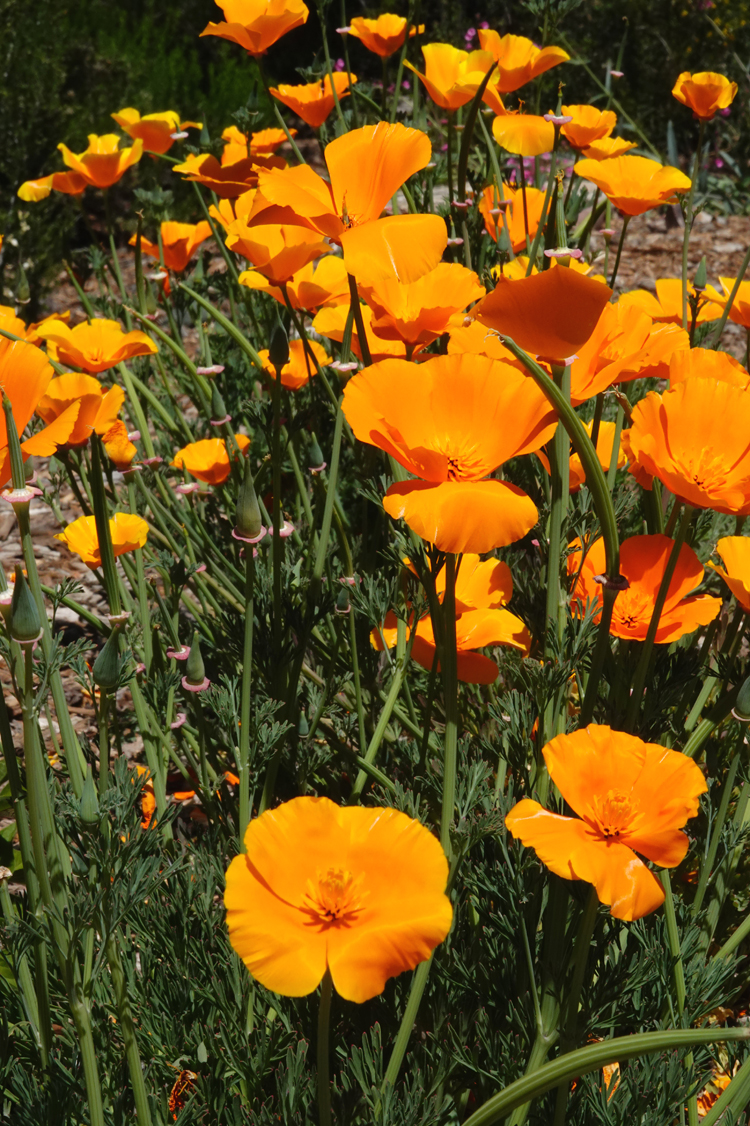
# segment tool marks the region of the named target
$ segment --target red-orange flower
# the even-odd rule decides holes
[[[206,221],[202,221],[197,224],[190,224],[165,221],[160,225],[163,261],[165,268],[174,272],[183,272],[200,245],[212,234],[210,224]],[[141,246],[144,253],[158,260],[161,256],[158,244],[141,237]],[[136,245],[136,235],[130,238],[130,245]]]
[[[89,322],[82,322],[71,329],[64,322],[52,321],[38,328],[38,333],[47,343],[48,351],[53,359],[80,368],[89,373],[98,373],[136,356],[157,354],[159,348],[145,333],[135,330],[126,333],[117,321],[100,318],[95,318]]]
[[[738,87],[736,82],[731,82],[723,75],[713,72],[700,72],[692,75],[688,72],[682,72],[678,78],[672,90],[672,94],[677,100],[691,109],[696,117],[703,120],[711,120],[719,110],[726,109],[731,105],[737,93]]]
[[[538,76],[559,64],[569,60],[570,56],[559,47],[549,46],[541,49],[535,46],[532,41],[524,37],[507,34],[501,37],[498,32],[491,29],[480,29],[478,33],[480,45],[483,51],[489,52],[497,63],[497,86],[500,93],[511,93]]]
[[[228,479],[231,471],[230,459],[225,440],[221,438],[212,438],[191,443],[176,452],[171,465],[185,470],[200,481],[212,485],[220,485]],[[235,440],[241,453],[250,445],[250,439],[246,435],[235,434]]]
[[[716,551],[721,557],[724,564],[724,568],[709,561],[707,566],[718,573],[724,580],[737,601],[746,611],[750,612],[750,538],[739,536],[721,537],[717,544]]]
[[[174,111],[169,110],[162,113],[155,113],[142,116],[136,108],[128,107],[110,115],[131,138],[142,140],[144,152],[159,154],[167,152],[175,142],[174,134],[184,131],[189,128],[202,129],[202,123],[187,121],[181,122],[178,114]]]
[[[407,35],[407,18],[390,13],[383,13],[376,19],[357,17],[352,20],[346,32],[360,40],[367,49],[383,58],[389,57],[402,47]],[[417,26],[408,26],[409,37],[424,31],[424,25]]]
[[[425,960],[447,934],[452,920],[452,906],[445,892],[449,867],[438,840],[418,822],[391,808],[338,807],[326,798],[300,797],[285,803],[250,822],[244,837],[246,852],[234,858],[227,872],[225,899],[230,941],[252,975],[267,989],[288,996],[302,996],[315,990],[328,969],[337,992],[347,1000],[362,1002],[381,993],[387,980]]]
[[[596,445],[596,451],[599,462],[605,472],[609,469],[613,452],[615,432],[615,423],[608,421],[600,421]],[[586,480],[586,473],[579,455],[571,450],[569,461],[569,489],[571,493],[576,492]],[[626,465],[627,459],[621,445],[618,450],[617,467],[622,469]],[[550,471],[549,460],[544,452],[540,450],[537,455],[548,474]],[[593,429],[593,420],[583,424],[591,438]]]
[[[277,40],[290,31],[306,22],[310,11],[302,0],[217,0],[217,4],[224,12],[225,22],[216,23],[210,22],[200,36],[216,36],[235,42],[242,47],[253,57],[262,56]]]
[[[531,187],[526,187],[526,213],[524,207],[522,190],[503,184],[503,199],[509,203],[503,214],[502,209],[498,206],[500,199],[496,186],[490,185],[484,189],[479,205],[479,211],[484,220],[485,228],[496,243],[498,239],[498,232],[506,226],[514,254],[526,249],[526,222],[528,222],[528,236],[532,240],[537,232],[543,209],[545,194],[542,190]]]
[[[277,286],[285,282],[310,262],[328,253],[331,249],[319,234],[303,226],[267,225],[248,227],[243,220],[238,219],[228,227],[226,240],[228,248],[244,256],[271,282]]]
[[[230,164],[219,163],[216,157],[211,154],[190,154],[183,163],[173,166],[173,171],[181,174],[190,182],[201,183],[223,199],[235,199],[257,185],[259,169],[285,168],[286,162],[280,157],[250,157],[241,159]]]
[[[343,410],[357,438],[385,450],[420,480],[400,481],[389,488],[383,504],[393,518],[403,518],[416,533],[444,551],[483,553],[517,540],[528,532],[537,519],[535,504],[518,487],[487,477],[508,458],[539,449],[553,434],[557,420],[541,391],[515,368],[484,356],[457,354],[431,358],[418,365],[392,359],[371,366],[351,379],[344,392]],[[513,426],[498,426],[497,419],[513,419]]]
[[[615,206],[626,215],[633,216],[642,214],[665,203],[675,202],[677,194],[690,190],[691,180],[677,168],[664,166],[653,160],[641,156],[623,155],[602,161],[587,159],[577,162],[574,168],[576,174],[594,183]]]
[[[308,356],[303,341],[299,339],[289,340],[289,359],[287,363],[281,370],[281,385],[290,390],[295,391],[306,385],[311,377],[315,375],[317,369]],[[331,358],[320,344],[315,341],[310,341],[309,345],[320,366],[324,367],[331,362]],[[275,370],[270,360],[269,350],[263,350],[258,353],[265,369],[271,377],[275,379]]]
[[[55,173],[37,180],[25,182],[18,191],[18,197],[27,202],[35,202],[46,198],[52,190],[66,194],[79,195],[88,187],[108,188],[121,179],[127,169],[140,160],[143,153],[143,142],[138,138],[130,148],[119,149],[120,139],[117,134],[102,135],[90,134],[88,138],[88,147],[83,153],[75,154],[62,143],[57,146],[66,165],[72,171],[65,173]]]
[[[422,82],[434,102],[444,110],[454,110],[464,105],[474,97],[486,74],[493,64],[493,57],[486,51],[466,52],[446,43],[431,43],[422,47],[426,73],[421,73],[406,59],[403,64],[415,73]]]
[[[656,910],[664,900],[663,886],[635,853],[663,867],[677,867],[688,851],[688,838],[681,830],[689,818],[698,815],[698,797],[708,789],[699,767],[686,755],[603,726],[594,724],[570,734],[557,736],[542,750],[549,774],[577,818],[564,817],[548,811],[535,801],[523,798],[506,817],[506,827],[528,847],[533,847],[542,862],[554,873],[565,878],[592,883],[601,902],[610,905],[613,917],[634,921]]]
[[[642,641],[646,638],[658,593],[674,545],[671,537],[655,534],[632,536],[621,543],[620,570],[630,585],[618,594],[613,609],[610,634],[623,639]],[[721,610],[721,599],[706,595],[691,595],[692,591],[703,581],[704,567],[691,547],[684,544],[680,550],[674,574],[669,584],[655,639],[657,644],[671,643],[713,620]],[[587,603],[602,607],[601,585],[595,579],[606,571],[604,539],[598,539],[586,551],[581,565],[581,549],[569,553],[567,564],[569,575],[578,577],[572,597],[574,610],[582,614]],[[600,616],[600,608],[596,614],[596,621]]]
[[[335,102],[334,91],[340,101],[351,93],[349,75],[343,72],[333,72],[333,87],[330,76],[326,74],[322,80],[302,85],[281,85],[277,88],[270,88],[271,95],[289,108],[308,125],[318,129],[326,120],[334,108]],[[357,76],[351,74],[351,84],[357,83]]]

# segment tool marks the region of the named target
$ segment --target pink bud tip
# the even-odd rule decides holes
[[[207,568],[205,562],[197,566],[194,573],[199,574],[205,572]]]
[[[358,576],[347,576],[339,578],[339,582],[343,585],[348,585],[352,587],[356,586],[359,581]]]
[[[447,243],[448,246],[462,246],[464,241],[463,238],[457,237],[455,238],[448,238]]]
[[[147,275],[148,279],[154,281],[161,281],[165,280],[168,276],[168,272],[161,270],[150,273]]]
[[[200,366],[196,368],[197,375],[198,374],[211,376],[212,375],[218,375],[223,373],[225,369],[224,365],[212,365],[210,366]]]
[[[343,374],[354,371],[358,368],[358,362],[344,362],[337,360],[330,363],[329,367],[338,372]]]
[[[184,139],[188,137],[188,133],[185,131],[180,131],[170,134],[170,138],[175,141]]]
[[[344,35],[348,34],[351,30],[351,26],[346,26],[335,29],[338,34]]]
[[[182,683],[183,690],[194,693],[198,693],[206,690],[210,687],[211,681],[206,677],[200,684],[191,684],[187,679],[187,677],[182,677]]]
[[[327,466],[327,462],[323,462],[321,465],[314,467],[309,467],[309,472],[315,475],[320,474]]]
[[[280,538],[286,538],[294,532],[294,526],[290,521],[285,520],[279,530]],[[268,535],[273,535],[274,531],[272,527],[268,527]]]
[[[181,660],[179,661],[187,660],[190,654],[190,646],[183,645],[179,649],[169,648],[166,651],[166,656],[170,659]]]
[[[617,70],[610,70],[610,75],[615,78],[620,78],[624,76],[624,72]]]
[[[163,462],[163,458],[159,456],[153,456],[155,457],[146,458],[142,459],[142,465],[143,465],[149,468],[152,468]]]
[[[179,729],[186,721],[187,717],[185,712],[179,712],[174,722],[170,723],[170,729],[175,730]]]
[[[462,211],[467,211],[470,206],[469,201],[454,201],[453,206],[456,209]]]
[[[578,259],[582,258],[582,251],[579,249],[561,248],[544,250],[544,255],[550,258],[560,259],[565,258],[571,258]]]
[[[135,670],[134,670],[136,674],[140,674],[146,671],[146,667],[145,663],[141,662],[136,665]]]
[[[569,123],[573,120],[572,116],[564,115],[557,115],[550,113],[544,114],[544,120],[554,125],[561,126]]]
[[[135,430],[128,433],[127,436],[129,441],[134,442],[141,440],[141,433],[139,430]]]

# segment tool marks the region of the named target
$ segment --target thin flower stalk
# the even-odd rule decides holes
[[[538,227],[529,251],[529,257],[526,276],[530,276],[533,268],[536,263],[542,237],[546,228],[546,220],[550,212],[550,205],[553,189],[557,183],[556,177],[557,163],[557,153],[561,131],[560,125],[554,124],[554,141],[550,156],[550,167],[544,201]],[[527,246],[528,244],[528,220],[526,210],[526,198],[524,184],[524,156],[519,156],[519,164],[522,180],[524,211],[524,216],[527,233]]]
[[[677,1017],[681,1021],[684,1013],[686,997],[685,972],[682,959],[680,935],[676,917],[670,872],[665,868],[660,874],[665,893],[664,903],[668,943],[673,963],[673,972],[675,992],[677,1004]],[[688,1126],[697,1126],[698,1116],[697,1096],[694,1092],[688,1099]],[[691,1050],[685,1055],[684,1064],[685,1069],[693,1069],[693,1054]]]
[[[595,889],[591,887],[580,920],[578,932],[575,939],[572,957],[573,966],[570,987],[565,1003],[561,1042],[561,1053],[571,1050],[577,1038],[576,1031],[580,998],[587,967],[591,942],[596,924],[599,902]],[[554,1120],[552,1126],[564,1126],[566,1117],[569,1088],[567,1084],[561,1084],[557,1090]]]
[[[331,1112],[331,1093],[329,1059],[330,1055],[330,1013],[333,985],[330,970],[327,970],[322,980],[317,1027],[317,1086],[319,1121],[320,1126],[331,1126],[332,1119]]]
[[[623,217],[622,226],[616,255],[611,277],[609,283],[610,288],[614,288],[619,270],[622,252],[623,247],[627,230],[629,224],[630,216],[626,214]],[[613,460],[616,462],[616,458]]]
[[[550,509],[547,564],[546,626],[555,631],[558,646],[562,648],[567,620],[567,592],[561,580],[560,568],[563,555],[563,528],[568,514],[570,472],[570,442],[567,431],[558,425],[552,440],[551,477],[551,505]],[[540,745],[559,732],[561,705],[553,700],[548,706],[545,718],[545,736]],[[571,379],[570,366],[564,367],[553,365],[553,379],[565,401],[569,404]],[[540,802],[545,803],[548,783],[544,770],[540,770],[537,783],[540,793]],[[548,639],[545,648],[545,660],[553,659]]]
[[[688,255],[690,238],[693,224],[693,206],[696,186],[700,172],[701,166],[706,120],[702,116],[699,121],[699,133],[692,171],[691,184],[687,198],[684,220],[684,234],[683,238],[681,272],[682,282],[682,328],[687,330],[688,324]]]

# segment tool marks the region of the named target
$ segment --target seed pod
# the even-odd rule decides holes
[[[15,572],[15,581],[11,605],[10,622],[10,630],[12,638],[21,643],[35,641],[39,637],[41,629],[41,621],[38,607],[29,587],[20,565],[16,565]]]
[[[103,690],[112,690],[117,686],[120,668],[119,653],[119,629],[114,628],[96,659],[92,669],[92,674],[95,684]]]
[[[260,534],[263,526],[257,497],[254,489],[253,472],[250,459],[246,457],[245,462],[243,482],[239,490],[235,515],[236,523],[235,529],[238,535],[248,539],[256,539]]]

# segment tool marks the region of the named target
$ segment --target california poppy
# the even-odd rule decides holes
[[[347,271],[342,258],[329,254],[315,262],[310,262],[295,272],[286,283],[286,292],[292,308],[313,311],[331,304],[335,305],[345,300],[348,304],[350,294]],[[281,304],[285,305],[284,294],[278,286],[274,286],[259,270],[251,270],[240,273],[239,282],[246,287],[268,293]]]
[[[671,388],[687,379],[696,377],[722,380],[746,390],[750,387],[750,374],[734,357],[725,352],[696,347],[688,350],[675,352],[670,359],[668,376]]]
[[[130,467],[137,453],[137,448],[130,439],[124,421],[117,419],[102,435],[102,442],[108,456],[114,463],[118,470],[124,471]]]
[[[390,57],[403,46],[407,35],[408,19],[391,13],[383,13],[376,19],[357,17],[352,20],[346,32],[360,40],[367,49],[382,58]],[[419,32],[424,32],[424,25],[417,27],[410,25],[408,29],[408,35],[412,37]]]
[[[497,188],[493,185],[486,187],[482,194],[478,209],[484,220],[485,228],[496,243],[503,228],[507,227],[513,252],[517,253],[526,247],[526,223],[528,223],[528,237],[533,239],[537,231],[543,210],[545,194],[542,190],[531,187],[525,188],[526,204],[525,213],[522,191],[503,183],[503,199],[508,203],[503,215],[499,206],[500,198]]]
[[[226,240],[228,248],[244,256],[272,283],[277,286],[288,280],[302,268],[314,260],[330,252],[330,248],[319,234],[303,226],[277,225],[264,225],[249,227],[240,218],[229,226]]]
[[[206,221],[202,221],[197,224],[190,224],[165,221],[160,224],[162,251],[161,256],[158,243],[154,243],[145,238],[141,237],[141,246],[144,253],[158,260],[163,256],[163,263],[166,269],[179,273],[185,269],[199,247],[212,233],[210,224]],[[130,239],[130,245],[136,245],[136,235]]]
[[[554,125],[542,116],[522,113],[497,115],[493,122],[492,132],[495,139],[501,147],[510,153],[524,157],[538,156],[551,151],[554,145],[555,130]]]
[[[223,130],[222,135],[225,145],[222,155],[222,165],[230,165],[242,159],[252,158],[258,156],[271,156],[282,146],[287,143],[289,139],[286,132],[279,128],[268,128],[248,135],[242,132],[235,126],[229,126]],[[295,136],[297,131],[293,129],[289,131],[291,136]]]
[[[257,190],[253,188],[248,188],[237,197],[218,199],[217,203],[209,205],[209,215],[222,226],[227,229],[235,219],[240,218],[247,220],[253,211]]]
[[[420,480],[409,480],[391,485],[384,500],[384,509],[395,518],[403,518],[416,533],[444,551],[483,553],[521,538],[536,523],[536,507],[527,495],[514,486],[487,476],[508,458],[538,449],[552,436],[558,420],[538,387],[515,368],[484,356],[456,354],[431,358],[419,365],[391,359],[373,365],[351,379],[345,390],[342,408],[357,438],[385,450]],[[497,418],[513,418],[513,426],[497,426]]]
[[[101,318],[95,318],[88,322],[82,322],[71,329],[64,322],[52,322],[38,329],[39,335],[47,342],[48,350],[53,358],[63,363],[80,368],[89,373],[98,373],[136,356],[157,354],[158,348],[151,338],[144,333],[136,330],[125,332],[117,321]]]
[[[653,323],[650,317],[639,308],[618,303],[605,305],[590,337],[578,350],[576,357],[571,366],[571,400],[574,405],[578,405],[635,372],[639,367],[645,355],[644,350],[650,335]]]
[[[228,479],[231,471],[230,460],[225,440],[221,438],[210,438],[191,443],[176,452],[171,465],[185,470],[198,480],[211,485],[220,485]],[[241,434],[235,434],[235,440],[240,451],[244,451],[250,444],[250,438]]]
[[[66,165],[71,171],[64,173],[57,173],[32,181],[25,182],[18,191],[18,197],[27,202],[35,202],[46,198],[52,190],[66,194],[79,195],[89,186],[100,188],[108,188],[121,179],[127,169],[139,161],[143,153],[143,142],[138,138],[130,148],[119,149],[120,139],[117,134],[99,135],[91,134],[88,138],[88,147],[83,153],[75,154],[62,143],[57,146]]]
[[[592,883],[601,902],[610,905],[613,917],[631,921],[655,911],[665,899],[664,888],[635,852],[663,867],[674,868],[685,858],[689,841],[682,828],[698,811],[698,797],[708,789],[699,767],[688,756],[602,725],[594,725],[554,738],[542,751],[551,778],[578,817],[572,818],[552,813],[530,798],[519,801],[506,818],[506,827],[518,839],[535,850],[540,860],[554,873],[565,878]]]
[[[639,215],[663,204],[675,202],[676,195],[690,189],[691,181],[686,175],[676,168],[664,166],[653,160],[642,156],[624,155],[601,161],[586,159],[577,162],[574,167],[575,173],[585,179],[593,182],[619,211],[629,216]]]
[[[715,550],[721,557],[724,567],[715,564],[709,560],[707,566],[718,573],[722,577],[737,601],[746,611],[750,612],[750,538],[739,536],[720,537]]]
[[[447,350],[448,354],[456,354],[465,353],[486,355],[494,359],[501,360],[525,372],[525,368],[502,342],[497,334],[476,320],[471,319],[468,323],[454,324],[450,326]]]
[[[538,76],[561,63],[569,60],[570,56],[561,48],[553,46],[538,48],[528,38],[507,34],[501,37],[497,31],[480,28],[478,33],[481,50],[490,53],[497,63],[498,85],[500,93],[511,93]]]
[[[286,163],[281,157],[250,157],[241,159],[230,164],[221,164],[213,154],[191,154],[180,164],[174,165],[172,170],[182,175],[190,182],[201,183],[221,198],[235,199],[257,185],[259,169],[284,168]]]
[[[389,339],[375,334],[373,330],[373,312],[368,306],[361,306],[361,317],[372,361],[376,363],[387,358],[405,359],[407,346],[401,339]],[[312,326],[315,331],[333,341],[342,343],[349,315],[350,303],[347,299],[335,305],[322,308],[314,318]],[[363,354],[356,321],[352,327],[350,347],[355,356],[362,360]],[[420,349],[418,345],[411,354],[414,355]]]
[[[622,137],[613,137],[609,136],[592,141],[583,151],[583,155],[588,159],[599,161],[607,160],[625,155],[637,146],[637,142],[628,141]]]
[[[493,57],[486,51],[469,52],[454,47],[447,43],[431,43],[422,47],[425,69],[424,75],[406,59],[403,64],[418,76],[434,102],[443,109],[451,111],[463,106],[474,97],[486,74],[493,64]]]
[[[729,319],[745,328],[750,330],[750,281],[742,280],[739,286],[735,297],[729,311]],[[706,287],[705,294],[715,302],[725,306],[734,287],[736,279],[720,276],[719,280],[725,295],[720,294],[710,286]]]
[[[280,371],[281,385],[289,390],[295,391],[306,385],[311,376],[315,375],[317,370],[314,364],[307,354],[304,343],[301,339],[291,339],[289,343],[289,360]],[[310,341],[309,346],[321,367],[325,366],[331,362],[331,358],[320,344],[315,341]],[[263,350],[258,353],[265,369],[271,377],[275,379],[275,370],[270,360],[269,350]]]
[[[52,379],[36,407],[36,413],[49,424],[56,420],[74,403],[79,403],[78,416],[67,443],[72,446],[83,445],[89,440],[93,431],[102,435],[114,425],[125,398],[125,392],[117,385],[107,389],[94,376],[71,372]]]
[[[324,123],[334,108],[335,102],[334,91],[340,101],[349,95],[350,78],[347,72],[333,72],[333,86],[330,76],[326,74],[322,80],[302,85],[281,85],[276,88],[270,88],[270,93],[311,127],[318,128]],[[351,74],[351,84],[357,83],[356,75]]]
[[[302,0],[217,0],[217,5],[223,10],[226,22],[210,23],[199,35],[204,36],[216,36],[235,42],[242,47],[253,57],[262,56],[282,36],[307,21],[309,10]]]
[[[453,316],[484,295],[485,290],[474,272],[456,263],[442,263],[418,280],[407,285],[394,279],[381,279],[370,285],[361,285],[359,290],[373,312],[372,328],[376,335],[389,339],[401,340],[408,344],[428,344],[446,332]]]
[[[79,556],[88,567],[93,570],[101,566],[101,558],[95,516],[82,516],[66,526],[62,533],[56,534],[54,538],[64,542],[71,551]],[[136,514],[117,512],[109,521],[110,534],[115,557],[143,547],[147,541],[148,523]]]
[[[619,304],[623,306],[636,306],[644,311],[655,321],[682,325],[682,280],[677,278],[655,280],[656,296],[645,290],[635,290],[622,294],[619,299]],[[723,307],[710,300],[705,300],[698,308],[696,324],[700,324],[717,319],[722,315]],[[696,292],[692,284],[688,282],[688,295],[694,297]],[[688,323],[692,322],[692,313],[688,307]]]
[[[726,109],[731,105],[737,93],[738,87],[736,82],[731,82],[723,75],[713,72],[700,72],[692,75],[688,72],[683,72],[679,76],[671,92],[677,100],[691,109],[696,117],[705,120],[711,120],[719,110]]]
[[[605,472],[609,469],[613,452],[615,432],[615,423],[608,421],[600,421],[596,445],[596,451],[599,462]],[[571,493],[576,492],[586,482],[586,474],[580,456],[571,450],[569,461],[569,489]],[[617,467],[622,469],[626,465],[627,459],[621,445],[618,450]],[[549,460],[544,452],[540,450],[537,455],[548,474],[550,471]],[[583,424],[590,437],[592,436],[593,420]]]
[[[613,636],[628,640],[645,641],[658,593],[674,544],[670,537],[659,534],[633,536],[621,542],[620,570],[630,586],[619,593],[614,603],[610,632]],[[712,621],[721,610],[721,599],[706,595],[690,594],[703,581],[704,569],[696,554],[687,544],[682,544],[674,573],[669,585],[655,638],[657,645],[670,643]],[[570,553],[567,562],[569,576],[578,575],[572,596],[573,608],[581,614],[587,603],[602,607],[601,585],[595,579],[606,571],[605,541],[599,538],[590,545],[584,555],[582,565],[580,549]],[[600,615],[600,608],[596,614],[596,621]]]
[[[160,154],[167,152],[174,143],[176,133],[183,132],[189,128],[202,129],[202,123],[187,121],[181,122],[178,114],[171,110],[141,116],[140,112],[132,107],[128,107],[110,115],[131,138],[141,140],[145,152]]]
[[[361,1003],[381,993],[388,979],[424,961],[449,932],[453,911],[447,894],[448,863],[437,839],[423,825],[392,808],[340,807],[323,797],[298,797],[251,820],[244,837],[246,852],[233,860],[227,872],[225,899],[230,941],[252,975],[269,990],[288,996],[303,996],[315,990],[328,969],[337,992],[345,999]]]
[[[617,116],[613,110],[602,110],[593,105],[592,104],[562,106],[562,116],[572,117],[572,121],[564,123],[561,127],[561,132],[572,147],[578,150],[584,150],[594,142],[609,137],[617,123]]]

